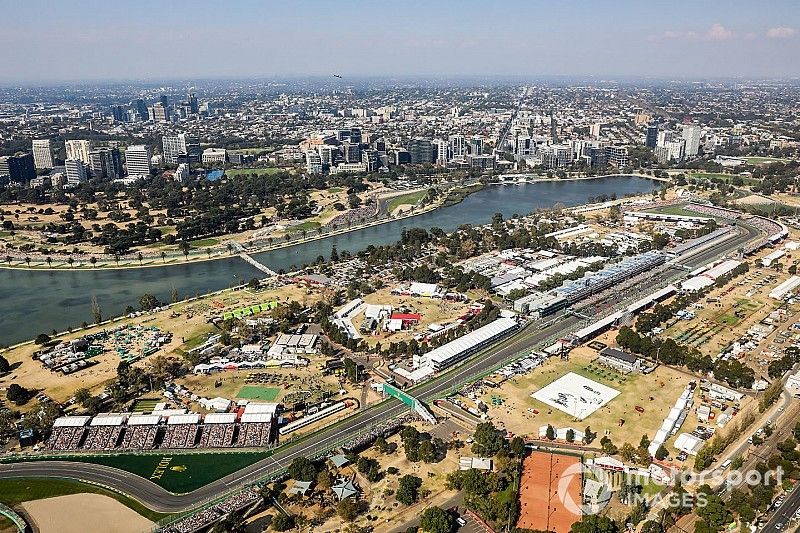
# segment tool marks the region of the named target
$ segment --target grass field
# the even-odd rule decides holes
[[[389,213],[393,212],[398,206],[409,204],[415,204],[427,195],[427,191],[423,190],[391,198],[387,204],[387,209]]]
[[[134,402],[133,411],[149,412],[153,410],[157,404],[162,400],[159,399],[139,399]]]
[[[69,455],[59,456],[58,459],[104,465],[120,469],[152,481],[168,491],[179,494],[190,492],[269,456],[271,452],[210,452],[204,453],[138,454],[100,455]],[[169,464],[163,468],[163,474],[158,478],[152,477],[163,460]],[[0,501],[2,501],[3,489],[4,479],[0,484]],[[75,492],[87,492],[82,489]]]
[[[768,157],[761,157],[755,156],[753,157],[747,157],[746,159],[748,165],[756,165],[774,163],[778,162],[783,163],[789,162],[789,160],[787,159]]]
[[[111,497],[145,517],[153,521],[158,521],[169,515],[152,511],[135,500],[97,486],[70,480],[50,479],[2,479],[0,483],[0,502],[10,506],[16,505],[23,502],[65,495],[84,493],[100,494]]]
[[[317,229],[321,226],[320,222],[314,221],[305,221],[301,223],[291,227],[290,230],[296,232],[296,231],[311,230]]]
[[[200,239],[190,242],[190,246],[193,248],[204,248],[218,245],[220,242],[219,240],[212,238],[208,238],[204,239]]]
[[[253,400],[261,400],[271,402],[277,398],[280,392],[280,388],[270,387],[266,387],[247,385],[241,388],[237,394],[237,398]]]
[[[241,175],[249,175],[254,173],[260,176],[264,175],[268,175],[275,174],[280,172],[284,172],[288,169],[273,167],[267,167],[263,168],[247,168],[231,169],[226,171],[226,175],[229,177],[235,177]]]

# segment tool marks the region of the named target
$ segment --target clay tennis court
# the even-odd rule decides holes
[[[572,501],[578,509],[581,504],[582,478],[580,474],[572,476],[567,485],[568,497],[557,493],[562,474],[571,466],[580,464],[580,458],[572,456],[539,451],[535,451],[523,462],[523,471],[520,483],[520,514],[516,527],[560,533],[568,533],[572,524],[581,518],[578,510],[577,514],[565,506],[564,501]]]

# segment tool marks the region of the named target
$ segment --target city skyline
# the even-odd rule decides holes
[[[381,76],[559,76],[675,78],[712,77],[791,78],[800,75],[795,58],[800,50],[800,16],[791,1],[770,2],[770,9],[748,2],[672,3],[668,6],[620,1],[607,3],[600,9],[582,4],[555,5],[538,2],[508,2],[497,10],[476,2],[454,2],[386,4],[355,2],[344,5],[311,2],[288,6],[280,3],[240,1],[223,9],[209,2],[141,2],[136,10],[125,9],[119,4],[82,1],[56,5],[37,1],[22,3],[5,2],[4,13],[8,22],[0,32],[0,44],[6,52],[0,60],[4,83],[49,83],[64,81],[269,77],[342,74],[346,77]]]

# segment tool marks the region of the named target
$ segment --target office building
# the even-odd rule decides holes
[[[605,151],[606,159],[607,163],[615,166],[619,168],[627,166],[629,162],[627,148],[623,146],[606,146]]]
[[[111,105],[111,115],[114,122],[128,122],[128,114],[127,110],[124,106],[120,105]]]
[[[409,141],[407,148],[408,152],[410,155],[410,164],[416,164],[433,163],[435,160],[435,153],[431,141],[427,139],[417,138]]]
[[[649,148],[655,149],[658,145],[658,141],[659,129],[657,125],[651,125],[647,127],[645,146]]]
[[[346,141],[341,144],[340,149],[342,154],[342,158],[345,163],[357,163],[361,161],[360,149],[358,144],[354,144],[348,141]]]
[[[599,139],[601,135],[602,129],[602,123],[598,122],[593,124],[590,127],[590,135],[596,139]]]
[[[395,151],[394,156],[394,164],[399,165],[411,163],[411,156],[409,151],[400,149]]]
[[[358,145],[362,143],[362,133],[361,128],[355,127],[350,127],[350,133],[349,142],[352,144]]]
[[[179,182],[184,183],[188,181],[190,177],[190,173],[189,164],[185,163],[180,163],[177,168],[174,175],[174,180]]]
[[[90,160],[89,155],[91,149],[91,141],[87,140],[66,140],[65,143],[66,155],[66,159],[81,160],[84,164],[88,164]]]
[[[139,120],[148,120],[148,107],[143,99],[137,99],[130,104],[134,109],[136,114],[139,116]]]
[[[87,168],[80,159],[68,159],[65,161],[66,179],[67,184],[73,185],[87,181]]]
[[[450,135],[448,139],[450,154],[453,159],[460,159],[464,158],[467,154],[467,145],[466,140],[464,136],[459,134],[454,135]]]
[[[469,151],[471,155],[476,156],[483,155],[483,139],[478,136],[473,136],[469,142]]]
[[[37,169],[48,169],[53,168],[54,164],[53,159],[53,149],[50,139],[34,139],[32,142],[32,149],[35,167]]]
[[[467,161],[470,167],[478,169],[482,171],[490,170],[494,170],[496,167],[496,160],[494,156],[495,155],[487,154],[485,155],[471,155],[467,156]]]
[[[190,135],[181,133],[176,135],[168,135],[162,136],[162,146],[165,164],[176,165],[183,162],[190,163],[199,163],[201,154],[199,139]]]
[[[700,126],[696,125],[683,125],[682,137],[685,142],[685,153],[686,157],[692,157],[697,155],[699,151],[700,141],[702,130]]]
[[[128,176],[149,176],[150,172],[150,164],[151,152],[148,146],[142,145],[133,145],[128,147],[125,153],[126,165]]]
[[[117,148],[101,148],[90,152],[90,160],[88,166],[91,171],[92,177],[96,179],[117,179],[122,177],[123,172],[121,155]]]
[[[26,184],[36,177],[36,172],[32,153],[20,153],[10,156],[0,157],[0,176],[7,176],[9,181],[12,183]]]
[[[227,151],[222,148],[206,148],[202,153],[202,163],[205,164],[223,163],[224,164],[227,160]]]
[[[446,165],[449,160],[449,145],[448,141],[436,139],[433,143],[435,151],[435,161],[437,165]]]
[[[327,144],[317,145],[317,150],[321,159],[321,164],[327,166],[333,165],[334,157],[334,153],[337,151],[335,147]]]
[[[307,150],[305,153],[306,166],[306,170],[308,174],[321,174],[323,171],[323,165],[322,158],[320,155],[320,153],[314,150]]]
[[[164,106],[160,102],[153,105],[149,110],[149,118],[154,122],[159,123],[168,122],[170,117],[168,108]]]
[[[194,92],[190,92],[187,99],[190,112],[193,114],[197,114],[199,110],[198,99]]]
[[[367,172],[376,172],[379,166],[378,151],[371,149],[365,149],[361,151],[361,161],[365,166]]]

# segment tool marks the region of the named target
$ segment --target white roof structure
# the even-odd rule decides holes
[[[429,366],[425,366],[409,371],[402,367],[398,367],[393,370],[398,375],[415,383],[422,381],[426,379],[435,373],[435,370]]]
[[[720,264],[706,271],[703,275],[711,278],[715,280],[720,277],[728,273],[740,265],[741,263],[740,261],[732,260],[726,260]]]
[[[432,296],[438,293],[438,286],[435,284],[414,282],[410,285],[409,292],[416,295],[427,296]]]
[[[94,417],[90,423],[90,426],[121,426],[125,421],[126,416],[121,414],[114,414],[112,415],[98,416]]]
[[[91,417],[87,416],[64,416],[56,419],[53,424],[53,427],[80,427],[85,426],[90,422]]]
[[[430,363],[435,364],[446,365],[447,361],[484,342],[503,333],[515,328],[517,325],[516,321],[510,318],[499,318],[494,321],[471,332],[458,339],[454,340],[427,353],[425,356]]]
[[[169,417],[188,413],[187,412],[187,409],[159,409],[153,410],[151,414],[160,416]]]
[[[800,284],[800,276],[793,276],[788,279],[774,288],[769,294],[769,297],[778,300],[782,300],[785,295],[797,288]]]
[[[241,417],[240,421],[243,423],[268,423],[272,422],[273,416],[272,414],[264,412],[262,413],[249,413],[245,412]]]
[[[251,402],[246,405],[244,412],[246,414],[259,414],[264,413],[272,415],[276,413],[278,405],[277,403],[253,403]]]
[[[157,425],[161,420],[161,416],[157,415],[152,415],[134,414],[129,417],[127,425],[132,426]]]
[[[703,445],[704,441],[699,438],[687,433],[681,433],[677,438],[675,442],[675,448],[690,455],[696,455],[697,453]]]
[[[236,413],[212,413],[205,415],[204,420],[204,424],[226,424],[235,423],[236,419]]]
[[[695,292],[700,290],[706,287],[713,285],[714,281],[710,278],[703,275],[699,275],[691,278],[681,283],[682,290],[691,292]]]
[[[176,415],[170,416],[167,422],[167,425],[195,424],[199,423],[200,418],[199,414],[186,414]]]

